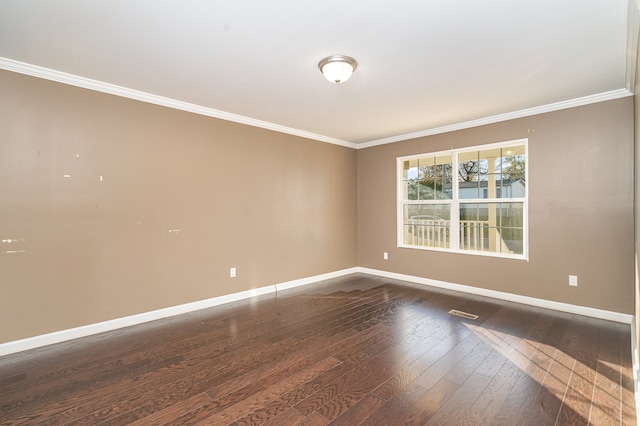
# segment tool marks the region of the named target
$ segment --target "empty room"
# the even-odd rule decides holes
[[[1,0],[0,5],[0,425],[637,425],[639,312],[637,180],[640,112],[638,83],[640,19],[637,0],[441,2],[427,1],[155,1]]]

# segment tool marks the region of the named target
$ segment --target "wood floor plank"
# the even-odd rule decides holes
[[[189,387],[192,392],[196,392],[198,386],[207,386],[207,381],[202,382],[203,377],[195,378],[196,377],[188,379],[188,381],[192,382]],[[98,420],[102,416],[112,414],[107,411],[106,412],[103,408],[101,416],[94,416],[94,420]],[[183,393],[185,387],[178,383],[179,390],[178,395]],[[164,396],[162,398],[162,404],[165,404],[167,400],[172,399]],[[220,382],[220,375],[212,377],[214,378],[208,381],[214,380]],[[256,370],[251,370],[252,379],[255,379],[257,377],[254,377]],[[148,407],[140,407],[146,414],[149,409]],[[136,403],[137,401],[124,398],[132,404]],[[163,395],[172,392],[165,388]],[[239,370],[235,370],[235,372],[231,372],[231,374],[237,375]],[[296,350],[302,346],[300,344],[296,344]],[[285,342],[284,347],[288,349],[289,345]],[[208,371],[210,375],[213,370],[209,369]],[[323,342],[317,342],[318,345],[323,344]],[[121,403],[117,405],[120,407],[123,405]],[[325,341],[324,344],[328,344]]]
[[[523,403],[520,412],[520,417],[526,418],[526,424],[534,425],[547,424],[553,425],[557,422],[560,410],[566,402],[567,404],[566,409],[573,410],[569,403],[574,403],[577,401],[570,401],[565,399],[569,389],[569,384],[576,366],[576,360],[572,358],[562,351],[557,351],[553,360],[540,383],[539,388],[534,398]],[[577,420],[578,416],[574,413],[566,416]]]
[[[210,383],[220,383],[243,375],[263,367],[265,358],[278,357],[286,351],[290,344],[289,342],[281,342],[276,345],[264,346],[265,350],[259,352],[251,357],[231,354],[219,358],[220,363],[213,360],[203,360],[189,366],[188,370],[192,373],[184,379],[176,381],[170,380],[166,385],[141,395],[144,399],[145,404],[138,407],[145,414],[166,408],[167,405],[171,405],[196,394],[205,391]],[[150,378],[149,385],[158,385],[163,382],[164,377]],[[130,401],[129,405],[137,406],[141,401],[125,397],[124,401]],[[114,397],[114,402],[121,407],[123,402],[115,402],[124,396],[121,394]],[[112,418],[113,412],[103,413]],[[100,418],[93,414],[94,421]],[[128,415],[129,419],[133,414],[129,411]],[[173,377],[169,373],[166,377]]]
[[[263,416],[262,412],[267,412],[272,414],[276,414],[283,411],[287,408],[293,406],[327,386],[338,378],[343,376],[355,368],[362,362],[363,358],[359,356],[356,358],[347,359],[336,366],[320,374],[309,381],[271,400],[259,409],[254,412],[258,415]],[[375,352],[368,355],[370,357],[375,355]]]
[[[484,391],[492,379],[482,374],[476,374],[470,376],[462,383],[458,383],[451,381],[447,378],[443,379],[459,385],[457,389],[445,403],[434,414],[425,424],[428,425],[459,425],[472,404]]]
[[[47,384],[48,391],[52,391],[62,399],[67,399],[69,398],[63,394],[64,389],[60,389],[60,387],[54,388]],[[18,399],[21,403],[25,403],[25,399],[17,392],[12,392],[13,399]],[[71,379],[67,378],[64,385],[68,388],[74,388],[75,385]],[[85,374],[94,374],[91,376],[91,380],[94,380],[96,376],[94,371],[87,371],[81,370]],[[117,377],[117,373],[111,372],[106,372],[112,374],[105,374],[112,379]],[[78,381],[78,373],[73,376]],[[34,389],[36,385],[35,384],[29,388]],[[84,388],[84,393],[86,393],[88,389]],[[2,408],[12,408],[6,406]],[[42,392],[45,393],[45,391]]]
[[[207,405],[205,412],[209,415],[209,418],[214,417],[215,421],[213,424],[217,424],[219,419],[224,420],[219,424],[225,424],[255,412],[266,404],[280,395],[298,386],[311,380],[318,375],[336,366],[340,361],[330,358],[312,367],[273,384],[264,389],[249,395],[244,395],[232,404],[224,404],[228,399],[223,400],[222,405],[218,399]],[[192,421],[193,417],[182,417],[174,424],[182,424],[186,421]],[[220,411],[220,407],[227,407]]]
[[[491,382],[471,405],[460,422],[461,425],[480,425],[497,423],[498,415],[505,401],[522,374],[526,374],[522,366],[525,361],[523,354],[531,352],[529,348],[533,347],[536,351],[540,350],[540,342],[553,322],[553,318],[527,309],[513,311],[504,308],[486,322],[490,322],[486,329],[482,327],[475,328],[474,332],[479,334],[494,347],[494,351],[483,365],[479,366],[475,373],[485,375],[492,378]],[[512,328],[512,333],[506,336],[496,335],[496,331],[515,321],[518,325]],[[531,357],[544,355],[534,353]]]
[[[404,412],[392,424],[415,425],[425,425],[454,393],[460,386],[445,379],[442,379],[432,387]]]
[[[230,374],[233,378],[233,382],[226,386],[225,382],[215,387],[215,383],[220,383],[220,376],[215,377],[211,380],[201,383],[200,388],[205,388],[209,387],[209,393],[213,392],[224,395],[241,387],[243,383],[242,377],[246,377],[248,383],[252,383],[257,380],[269,383],[260,377],[260,371],[265,370],[273,371],[279,369],[272,364],[267,364],[247,371],[244,376],[238,377],[238,374]],[[290,354],[283,357],[276,357],[278,363],[282,362],[288,365],[296,365],[296,359],[301,362],[309,363],[323,354],[320,349],[319,345],[327,345],[330,343],[326,341],[319,342],[314,346],[309,348],[312,354],[310,357],[306,352],[302,355],[296,354]],[[298,350],[305,345],[296,345],[294,349]],[[330,344],[327,349],[332,349]],[[375,327],[370,328],[375,330]],[[284,345],[288,348],[290,346]]]
[[[482,342],[480,338],[474,334],[470,334],[469,336],[461,340],[458,344],[453,347],[416,379],[416,383],[424,388],[429,389],[442,379],[446,375],[450,372],[467,356],[469,352],[473,352]]]
[[[457,384],[461,384],[467,381],[472,374],[481,366],[493,351],[493,348],[487,343],[480,341],[480,343],[467,353],[445,376],[446,379]]]
[[[325,418],[318,413],[315,412],[310,415],[305,417],[305,418],[294,426],[324,426],[328,424],[329,420]]]
[[[252,424],[283,425],[334,425],[453,424],[459,425],[636,424],[629,325],[541,309],[373,276],[353,275],[233,303],[0,358],[0,425],[153,425],[214,424],[238,426]],[[479,315],[476,321],[449,315],[450,308]]]
[[[265,421],[253,421],[243,422],[241,418],[235,422],[240,426],[250,426],[254,425],[259,424],[263,426],[274,426],[291,425],[299,423],[306,418],[298,411],[294,408],[290,407],[278,415]]]
[[[570,323],[570,317],[561,315],[555,318],[546,335],[545,340],[536,349],[536,358],[533,362],[527,357],[523,355],[529,351],[515,349],[508,358],[523,371],[506,399],[496,414],[496,424],[509,425],[523,418],[523,414],[533,407],[535,407],[534,402],[541,390],[545,393],[557,393],[558,389],[549,389],[543,388],[542,383],[547,377],[547,372],[555,361],[554,372],[547,379],[550,386],[562,387],[561,398],[566,388],[562,383],[557,381],[559,374],[563,373],[567,380],[572,371],[563,364],[567,361],[557,348],[564,338],[564,334]],[[519,349],[531,346],[527,342],[522,341]],[[560,357],[556,363],[555,357]],[[561,400],[557,403],[559,408]]]
[[[254,389],[244,389],[231,395],[216,399],[210,398],[207,402],[188,411],[180,413],[167,421],[165,418],[174,414],[171,406],[142,419],[140,421],[150,420],[155,424],[181,424],[198,422],[206,419],[213,424],[227,424],[232,422],[241,415],[234,416],[234,414],[249,412],[256,405],[260,405],[259,401],[268,400],[268,395],[272,395],[282,389],[307,377],[338,363],[336,359],[327,359],[310,368],[269,386],[265,387],[258,383]],[[162,419],[164,423],[156,423],[157,419]]]
[[[355,403],[356,404],[368,394],[371,389],[375,389],[378,385],[387,381],[395,375],[394,373],[402,369],[413,361],[420,353],[414,349],[427,347],[429,341],[437,340],[430,336],[421,341],[408,338],[403,341],[398,343],[390,352],[384,352],[379,356],[372,360],[372,364],[367,366],[367,369],[373,373],[367,374],[364,378],[345,385],[341,392],[319,409],[319,411],[323,416],[333,420],[339,417]],[[461,335],[455,331],[451,331],[451,339],[459,339],[470,334],[468,332]]]
[[[379,409],[385,402],[384,400],[372,394],[368,394],[363,398],[361,399],[342,414],[336,417],[328,424],[334,426],[348,426],[361,424],[370,414],[370,413]]]
[[[391,424],[405,413],[427,392],[427,389],[420,387],[411,381],[405,387],[399,388],[387,402],[376,411],[372,411],[369,415],[361,424],[364,426],[386,426]]]
[[[358,374],[353,379],[346,382],[342,390],[333,398],[318,409],[318,412],[328,419],[333,420],[341,416],[359,402],[370,394],[371,389],[376,387],[390,376],[389,366],[393,363],[393,354],[388,352],[375,358],[367,364],[368,374]]]
[[[591,415],[588,419],[597,424],[615,423],[620,424],[622,420],[621,402],[622,398],[622,376],[619,364],[622,356],[621,351],[621,343],[614,330],[608,328],[607,332],[602,334],[602,339],[601,350],[602,356],[597,365],[596,372],[596,376],[592,401]]]
[[[176,337],[185,335],[192,336],[194,331],[193,322],[190,318],[196,314],[188,314],[183,317],[174,317],[139,325],[135,327],[114,331],[52,346],[61,350],[50,349],[51,355],[46,357],[49,362],[39,362],[33,361],[29,363],[29,378],[39,377],[40,367],[52,375],[61,374],[68,370],[83,370],[110,365],[108,362],[100,362],[104,359],[111,359],[118,352],[118,366],[130,354],[148,357],[151,352],[143,352],[138,349],[153,344],[160,336],[172,344],[181,342]],[[210,321],[203,319],[199,322],[197,329],[204,333],[208,333],[209,327],[215,324],[224,323],[224,314],[218,319]],[[83,357],[68,357],[69,347],[73,349],[73,353],[82,353]],[[104,350],[105,344],[118,349],[107,352]],[[92,359],[91,364],[85,364],[81,362],[86,359]],[[202,337],[197,335],[196,342],[203,342]],[[48,366],[53,364],[58,370],[50,370]],[[131,330],[129,333],[122,330]],[[3,369],[7,366],[2,364]]]
[[[588,425],[591,411],[592,400],[595,384],[597,364],[597,359],[587,354],[579,353],[576,357],[576,362],[562,405],[562,407],[557,417],[557,423],[561,424],[584,425]]]
[[[517,381],[524,372],[517,366],[507,360],[493,377],[482,393],[474,400],[466,410],[463,417],[459,421],[459,425],[466,425],[470,426],[475,425],[498,424],[498,414],[501,407]]]

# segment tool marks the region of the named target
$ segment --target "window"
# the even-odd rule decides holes
[[[469,253],[523,259],[527,259],[527,139],[508,142],[398,158],[398,247]]]

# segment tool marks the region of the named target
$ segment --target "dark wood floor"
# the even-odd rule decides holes
[[[354,275],[323,283],[116,331],[0,358],[0,424],[138,425],[191,424],[238,425],[260,424],[279,425],[395,425],[548,425],[635,425],[629,326],[478,297],[409,285],[364,275]],[[446,313],[453,308],[480,316],[475,322]]]

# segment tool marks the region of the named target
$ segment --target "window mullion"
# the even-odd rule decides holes
[[[458,180],[458,154],[455,150],[452,154],[452,170],[451,174],[452,184],[452,196],[450,212],[450,244],[452,250],[459,250],[459,238],[460,234],[459,219],[459,200],[458,193],[459,195]]]

